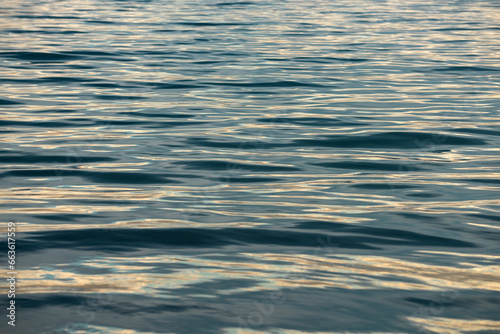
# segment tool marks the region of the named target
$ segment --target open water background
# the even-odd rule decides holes
[[[297,334],[342,333],[500,333],[500,165],[499,64],[500,52],[500,5],[498,1],[423,0],[407,1],[357,0],[270,1],[194,0],[111,1],[107,0],[17,1],[3,1],[0,11],[0,167],[2,224],[17,222],[17,327],[8,326],[4,311],[0,325],[1,333],[107,333],[116,334],[175,333],[278,333]]]

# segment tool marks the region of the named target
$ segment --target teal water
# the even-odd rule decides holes
[[[0,8],[0,138],[1,218],[4,244],[8,221],[16,221],[16,327],[9,326],[3,311],[0,333],[223,334],[418,333],[500,333],[500,166],[499,64],[500,56],[499,1],[421,0],[288,1],[162,0],[138,1],[81,0],[5,1]],[[5,306],[9,304],[5,291],[0,298]]]

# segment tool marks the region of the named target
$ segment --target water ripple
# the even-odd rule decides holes
[[[499,146],[499,7],[495,1],[446,0],[390,1],[360,0],[318,1],[70,0],[19,1],[7,3],[2,7],[0,129],[1,227],[16,221],[19,278],[16,305],[19,309],[18,333],[88,333],[302,333],[431,333],[499,332],[500,255]]]

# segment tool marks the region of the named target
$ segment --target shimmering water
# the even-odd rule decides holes
[[[0,325],[1,333],[180,333],[448,333],[500,333],[500,166],[499,65],[500,53],[499,1],[421,0],[410,1],[354,0],[271,1],[195,0],[111,1],[107,0],[52,0],[44,1],[3,1],[1,8],[1,125],[0,140],[2,223],[17,222],[17,327],[8,326],[4,311]],[[2,305],[7,305],[6,293],[2,293]]]

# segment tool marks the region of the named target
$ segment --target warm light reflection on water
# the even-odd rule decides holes
[[[112,257],[78,263],[90,274],[79,274],[63,268],[40,269],[23,271],[23,293],[57,293],[77,291],[83,293],[126,293],[154,295],[158,297],[173,298],[175,290],[222,279],[235,280],[250,278],[260,280],[257,284],[244,288],[207,291],[206,294],[214,296],[246,291],[277,290],[281,288],[301,288],[312,287],[321,289],[336,288],[360,290],[371,289],[392,289],[416,291],[421,290],[444,291],[452,289],[458,290],[479,289],[495,292],[500,291],[500,267],[488,262],[484,265],[465,263],[458,267],[429,265],[424,263],[398,260],[391,258],[376,256],[354,256],[339,254],[332,257],[325,257],[309,255],[253,254],[243,253],[248,262],[217,261],[195,257],[172,256],[166,255],[151,257],[130,257],[122,258]],[[170,263],[181,269],[172,269],[170,273],[154,273],[160,268],[167,268]],[[478,260],[492,258],[487,256],[475,255]],[[50,285],[42,279],[51,276]],[[98,269],[101,275],[91,274]]]
[[[17,222],[19,334],[97,333],[126,334],[172,333],[185,334],[283,333],[287,334],[362,333],[381,334],[499,332],[500,279],[499,214],[500,89],[498,6],[497,1],[438,0],[240,1],[212,0],[42,1],[21,0],[5,3],[0,10],[1,75],[0,124],[1,231],[6,232],[8,220]],[[442,292],[453,292],[454,300],[442,301]],[[283,303],[272,300],[272,293],[283,293]]]

